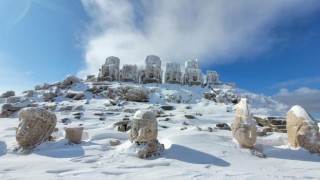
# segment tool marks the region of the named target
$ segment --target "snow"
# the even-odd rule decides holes
[[[166,178],[175,179],[296,179],[316,179],[320,177],[320,156],[316,154],[310,154],[306,149],[292,149],[287,146],[287,135],[283,133],[270,133],[266,136],[258,137],[256,147],[263,150],[267,157],[260,158],[251,154],[250,150],[241,148],[232,137],[231,131],[214,129],[216,123],[224,123],[231,124],[235,115],[234,111],[226,111],[235,107],[232,103],[220,104],[203,98],[203,91],[207,93],[208,89],[196,86],[185,86],[166,84],[161,85],[155,84],[147,84],[142,86],[150,93],[150,102],[145,103],[129,102],[122,106],[107,106],[109,99],[92,95],[86,91],[88,99],[76,101],[60,96],[56,102],[59,107],[54,111],[58,118],[57,127],[59,131],[52,134],[56,140],[42,143],[31,154],[23,154],[14,150],[16,146],[15,133],[19,121],[16,116],[0,119],[0,179],[130,179],[162,179]],[[135,109],[139,110],[158,109],[163,105],[172,105],[175,109],[168,111],[164,111],[164,117],[157,117],[158,123],[158,139],[165,147],[165,151],[159,156],[143,159],[136,158],[135,145],[129,141],[129,132],[118,132],[114,124],[127,116],[132,120],[134,113],[124,113],[123,109]],[[249,109],[254,115],[271,116],[284,116],[288,110],[286,106],[264,96],[258,95],[239,89],[218,88],[223,92],[232,92],[248,99],[249,103]],[[81,144],[69,144],[65,138],[64,127],[84,126],[84,136]],[[79,112],[74,110],[63,112],[57,111],[62,105],[83,106],[84,110],[80,119],[75,119],[72,114]],[[82,84],[73,87],[71,91],[82,92],[87,88]],[[170,96],[180,98],[181,102],[169,102],[165,99]],[[37,91],[36,95],[30,101],[40,101],[42,105],[50,104],[42,101],[37,97],[41,91]],[[118,140],[122,143],[118,146],[111,146],[109,141]],[[102,113],[105,120],[101,121],[94,113]],[[125,84],[113,83],[111,87],[121,87]],[[64,118],[69,118],[70,122],[66,124],[60,121]],[[196,119],[188,119],[183,115],[193,115]],[[127,84],[125,85],[138,87],[141,85]],[[212,132],[208,132],[208,127],[214,128]]]

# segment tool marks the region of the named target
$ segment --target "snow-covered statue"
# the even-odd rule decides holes
[[[214,85],[214,84],[219,82],[219,76],[217,72],[216,71],[212,71],[208,70],[207,72],[206,79],[206,84],[209,85]]]
[[[145,70],[141,71],[140,74],[140,81],[143,83],[162,83],[162,75],[163,73],[161,69],[161,62],[160,57],[153,55],[148,55],[145,61],[146,62],[146,66]]]
[[[130,137],[131,142],[135,143],[137,147],[137,154],[139,158],[147,158],[152,156],[153,155],[160,155],[160,154],[164,149],[164,147],[162,143],[161,145],[157,139],[158,130],[157,128],[158,124],[156,118],[156,117],[153,111],[144,111],[138,110],[135,114],[133,118]]]
[[[182,82],[182,74],[180,66],[180,64],[176,63],[168,63],[166,64],[165,81],[166,83],[179,84]]]
[[[246,98],[241,98],[240,102],[236,105],[236,115],[231,127],[233,136],[237,141],[241,147],[246,148],[253,148],[254,144],[255,144],[257,135],[257,131],[256,126],[253,119],[252,118],[248,108],[248,102]]]
[[[199,69],[199,62],[196,58],[195,60],[190,60],[185,62],[185,71],[183,80],[183,84],[190,85],[201,85],[203,84],[203,80],[202,73],[201,69]]]
[[[120,59],[117,57],[111,56],[107,58],[106,59],[105,63],[100,70],[98,77],[98,80],[101,81],[118,81],[119,79],[119,69]]]
[[[135,65],[131,65],[125,64],[120,71],[120,81],[125,82],[133,82],[137,83],[138,81],[138,75],[137,66]]]
[[[320,134],[319,130],[318,123],[315,119],[306,112],[305,109],[298,105],[295,105],[288,111],[286,119],[287,123],[286,128],[287,128],[288,142],[291,147],[295,148],[302,147],[308,150],[312,153],[320,153]]]

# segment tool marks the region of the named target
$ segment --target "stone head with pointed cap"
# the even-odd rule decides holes
[[[130,137],[131,142],[146,143],[157,139],[157,134],[158,132],[157,127],[158,125],[155,114],[153,111],[144,110],[140,110],[136,112],[133,118]]]

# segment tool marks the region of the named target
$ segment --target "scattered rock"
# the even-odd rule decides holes
[[[74,110],[80,111],[84,111],[84,107],[81,105],[77,106],[76,106]]]
[[[53,105],[47,105],[43,107],[48,110],[53,111],[56,109],[57,105],[55,104]]]
[[[77,144],[81,143],[83,130],[84,130],[84,127],[73,127],[71,128],[67,128],[65,129],[66,133],[66,139],[70,142]]]
[[[188,109],[192,109],[192,107],[191,106],[187,106],[184,108]]]
[[[69,119],[70,118],[64,118],[60,120],[63,122],[61,123],[68,123]]]
[[[51,92],[47,92],[43,93],[43,100],[46,102],[53,102],[55,97],[57,97],[57,96],[54,92],[50,91]]]
[[[23,108],[20,107],[18,107],[11,105],[13,104],[3,104],[1,109],[0,118],[7,118],[11,116],[13,114]]]
[[[191,115],[185,115],[184,114],[185,118],[190,119],[195,119],[195,116]]]
[[[123,121],[118,122],[113,125],[118,127],[118,131],[121,132],[125,132],[131,129],[131,122],[127,120],[123,120]]]
[[[85,99],[85,94],[83,93],[80,93],[76,94],[73,98],[73,100],[81,100]]]
[[[19,145],[24,149],[28,149],[32,148],[38,144],[45,141],[49,140],[49,136],[50,137],[52,132],[54,132],[57,121],[57,118],[55,114],[44,109],[40,108],[34,108],[26,107],[28,108],[24,108],[19,111],[19,118],[20,122],[16,133],[16,141],[17,139]]]
[[[136,88],[134,89],[129,89],[127,93],[125,94],[125,98],[127,101],[140,102],[147,102],[149,101],[149,97],[147,93],[144,90]]]
[[[78,94],[74,92],[68,92],[65,96],[65,97],[73,99],[71,98],[73,98]]]
[[[94,113],[95,116],[104,116],[104,113]]]
[[[73,108],[73,106],[64,106],[60,107],[59,111],[71,111]]]
[[[110,140],[109,143],[111,146],[117,146],[121,144],[122,143],[118,140],[116,140],[114,141]]]
[[[169,105],[165,105],[160,107],[164,110],[173,110],[174,107]]]
[[[125,109],[124,112],[127,113],[135,113],[137,111],[134,109]]]
[[[216,128],[220,129],[221,130],[230,130],[231,132],[231,127],[226,123],[218,123],[217,125],[216,123]]]
[[[7,91],[3,93],[0,97],[1,98],[9,98],[7,97],[15,96],[15,91]]]

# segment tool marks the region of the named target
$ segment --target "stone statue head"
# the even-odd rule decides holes
[[[144,111],[140,110],[136,112],[133,118],[130,137],[131,142],[144,143],[152,141],[157,139],[157,127],[158,123],[157,122],[156,117],[153,111]]]

